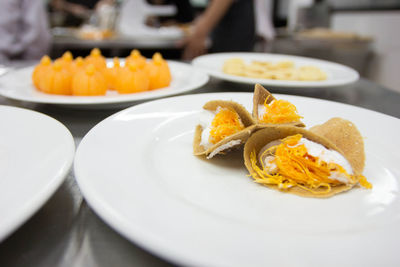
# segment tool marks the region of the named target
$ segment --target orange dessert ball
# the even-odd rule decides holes
[[[139,68],[137,64],[129,64],[121,69],[118,75],[118,78],[116,84],[116,90],[120,93],[124,94],[129,93],[133,93],[145,91],[149,90],[149,79],[147,73],[143,70]]]
[[[131,51],[130,56],[127,57],[125,61],[126,66],[127,65],[130,64],[135,64],[141,69],[145,68],[147,64],[146,58],[142,56],[140,52],[137,50],[135,49]]]
[[[85,65],[84,59],[81,57],[77,57],[74,61],[71,66],[71,71],[73,75],[80,71],[84,69]]]
[[[92,48],[90,55],[85,58],[85,62],[87,65],[91,64],[95,66],[99,71],[103,71],[107,66],[106,65],[106,61],[105,59],[98,48],[94,48],[93,50]]]
[[[43,75],[43,78],[40,84],[41,91],[52,94],[69,95],[71,94],[71,75],[68,71],[63,68],[62,63],[58,61],[53,64],[51,68]]]
[[[66,51],[62,56],[62,57],[56,59],[55,62],[60,62],[63,68],[67,70],[70,70],[71,66],[73,62],[73,56],[71,52],[70,51]]]
[[[121,70],[119,58],[115,57],[114,59],[113,57],[113,65],[110,69],[109,67],[105,73],[105,76],[107,81],[108,87],[108,89],[113,90],[115,90],[116,85],[116,81],[118,76],[119,71]]]
[[[149,75],[150,83],[149,87],[151,91],[152,90],[164,87],[169,86],[170,83],[172,79],[170,71],[168,64],[162,57],[160,53],[155,53],[153,56],[152,60],[148,65],[147,71]]]
[[[83,70],[75,74],[72,83],[72,94],[79,96],[86,96],[105,95],[107,88],[107,84],[101,73],[96,69],[94,65],[90,64]]]
[[[51,67],[51,61],[50,57],[46,55],[47,56],[43,56],[39,64],[35,66],[35,67],[32,74],[32,80],[34,85],[38,90],[42,90],[40,86],[41,81],[45,73],[48,72]]]

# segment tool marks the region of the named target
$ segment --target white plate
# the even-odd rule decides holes
[[[209,74],[217,78],[233,82],[252,84],[259,83],[268,86],[296,88],[301,87],[301,88],[330,87],[343,85],[355,82],[360,78],[358,72],[351,68],[340,64],[322,60],[296,56],[276,54],[260,53],[216,53],[202,56],[196,58],[191,62],[194,66],[205,71]],[[280,80],[264,79],[245,77],[226,74],[222,71],[225,60],[232,58],[242,58],[245,62],[249,63],[254,60],[276,62],[289,60],[294,62],[296,67],[311,65],[319,68],[327,73],[327,79],[322,81],[290,81]]]
[[[1,127],[0,136],[0,242],[4,239],[25,221],[44,204],[60,185],[72,165],[75,149],[73,138],[67,128],[54,119],[40,113],[24,109],[7,106],[0,106],[0,123]]]
[[[170,86],[157,90],[131,94],[120,94],[109,90],[105,96],[92,96],[88,97],[82,96],[69,96],[45,94],[35,89],[32,83],[31,77],[34,66],[13,71],[0,78],[0,94],[8,98],[30,102],[52,104],[75,106],[101,105],[105,105],[125,103],[168,96],[183,93],[200,87],[206,83],[209,78],[207,74],[194,68],[187,64],[172,61],[168,61],[172,76],[172,80]]]
[[[371,190],[356,188],[328,199],[312,199],[282,193],[257,184],[248,176],[240,152],[210,160],[206,160],[192,155],[192,139],[202,106],[206,101],[218,99],[235,100],[250,109],[252,93],[217,93],[174,97],[142,104],[119,112],[98,124],[84,137],[77,151],[74,169],[78,183],[86,200],[103,219],[124,236],[154,253],[179,264],[200,266],[398,266],[399,261],[398,250],[400,246],[400,206],[399,187],[400,169],[399,142],[400,120],[386,115],[344,104],[309,98],[275,94],[278,99],[286,99],[295,104],[309,126],[321,123],[334,116],[344,117],[354,122],[365,138],[367,160],[364,173],[375,188]]]

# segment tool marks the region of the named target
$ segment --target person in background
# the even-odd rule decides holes
[[[254,49],[258,52],[267,52],[270,47],[270,42],[274,39],[275,35],[275,31],[272,19],[273,1],[271,0],[254,0],[254,6],[256,22],[256,35],[258,40],[255,45],[258,46]]]
[[[211,0],[204,12],[195,21],[192,33],[181,41],[178,45],[183,47],[182,58],[186,60],[192,59],[207,52],[248,51],[252,51],[255,43],[255,31],[254,4],[252,0]],[[210,38],[211,43],[208,50],[207,38]]]
[[[0,19],[0,36],[1,40],[0,45],[0,62],[4,63],[11,60],[18,59],[25,60],[34,59],[38,59],[42,56],[47,53],[50,47],[51,37],[49,30],[47,17],[43,0],[1,0]]]

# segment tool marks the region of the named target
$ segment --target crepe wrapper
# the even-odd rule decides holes
[[[309,130],[302,128],[291,126],[284,126],[268,127],[255,132],[247,141],[244,148],[244,157],[245,165],[249,172],[257,175],[251,166],[250,153],[255,150],[257,156],[260,150],[271,141],[278,140],[300,133],[303,137],[320,144],[329,149],[335,150],[343,155],[348,161],[352,167],[354,175],[362,175],[365,157],[362,137],[352,122],[339,118],[333,118],[325,123],[314,127]],[[326,198],[350,189],[356,184],[343,184],[332,186],[330,192],[322,193],[326,189],[314,189],[318,194],[311,192],[300,187],[296,186],[282,190],[279,189],[277,185],[265,185],[271,188],[285,192],[294,194],[305,197]],[[257,157],[257,164],[261,167],[259,160]]]
[[[197,125],[195,131],[193,143],[193,154],[198,156],[203,155],[208,156],[215,150],[231,141],[240,140],[240,144],[236,145],[236,146],[244,144],[250,136],[255,129],[255,124],[253,119],[249,112],[241,105],[235,102],[231,101],[217,100],[206,102],[202,109],[213,111],[216,111],[218,107],[227,108],[233,110],[237,113],[243,124],[245,128],[242,130],[223,139],[207,149],[200,145],[202,133],[203,129],[201,125]],[[228,148],[233,148],[232,146]]]
[[[347,120],[340,118],[332,118],[323,124],[314,126],[309,130],[316,134],[329,140],[338,147],[349,162],[353,169],[356,174],[361,174],[363,171],[365,163],[365,159],[364,144],[363,139],[360,133],[356,127],[353,123]]]
[[[270,126],[275,126],[279,124],[268,123],[265,123],[260,120],[259,121],[258,105],[262,105],[266,102],[268,104],[277,99],[267,90],[262,86],[260,84],[256,84],[254,89],[253,100],[253,107],[252,114],[253,118],[256,123],[258,129],[264,128]],[[300,121],[295,122],[281,123],[278,125],[284,125],[301,127],[305,127],[304,123]]]

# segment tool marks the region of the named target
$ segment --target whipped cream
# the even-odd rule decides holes
[[[200,124],[203,130],[202,129],[201,140],[200,145],[201,145],[206,149],[207,149],[213,145],[209,140],[210,136],[210,132],[212,128],[211,124],[217,112],[215,112],[208,110],[204,110],[200,115],[199,121],[200,120],[199,124]]]

